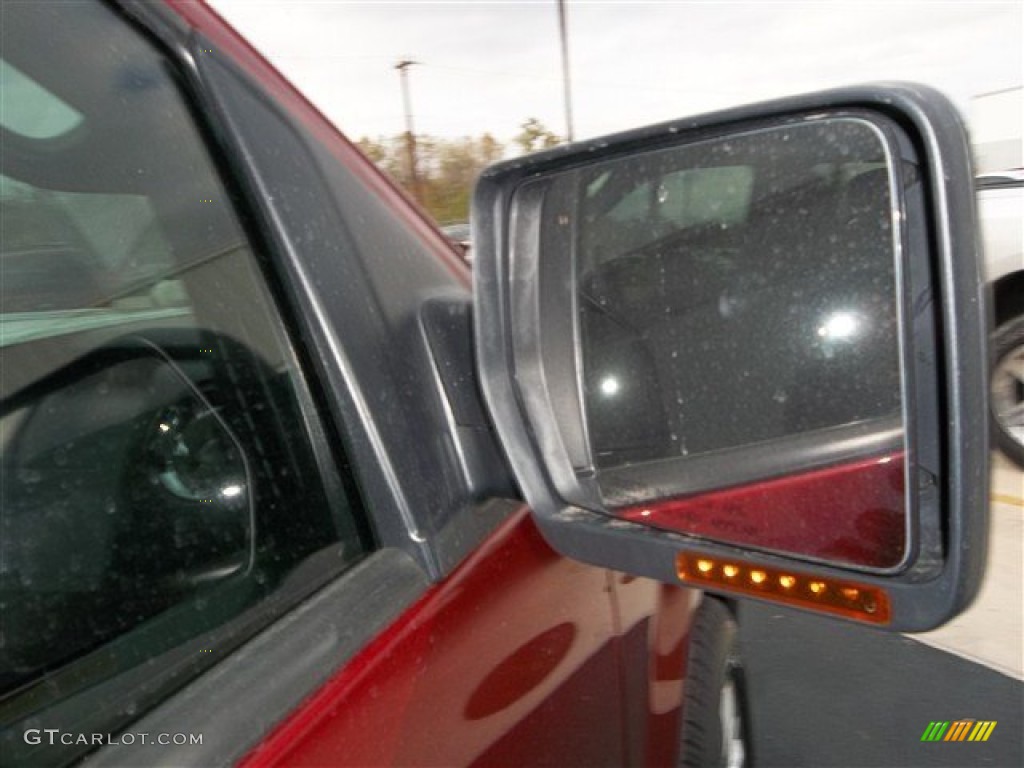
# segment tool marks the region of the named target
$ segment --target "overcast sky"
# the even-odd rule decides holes
[[[707,2],[571,2],[567,8],[576,138],[583,138],[742,103],[833,86],[882,79],[917,80],[944,90],[969,115],[972,96],[1021,84],[1024,79],[1024,1],[992,2],[799,2],[714,0]],[[404,130],[400,85],[394,63],[405,57],[421,63],[410,71],[416,132],[442,136],[491,134],[507,142],[526,118],[536,117],[560,134],[565,132],[556,1],[487,2],[294,0],[213,0],[212,4],[294,82],[350,137],[396,135]]]

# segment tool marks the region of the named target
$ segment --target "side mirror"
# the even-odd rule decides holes
[[[33,576],[34,591],[53,596],[68,591],[68,562],[75,562],[77,586],[84,594],[97,594],[101,583],[128,593],[152,595],[144,609],[155,612],[205,587],[251,570],[255,552],[255,520],[251,475],[244,449],[218,408],[196,382],[209,381],[214,363],[199,349],[207,337],[188,331],[167,330],[151,335],[177,343],[160,347],[144,337],[125,335],[93,349],[0,400],[0,426],[5,427],[5,452],[4,523],[11,532],[38,523],[39,509],[49,505],[66,511],[31,536],[13,536],[3,551],[15,574],[42,562],[43,570]],[[16,359],[32,372],[31,353],[40,353],[25,346],[29,353]],[[122,470],[111,471],[122,456],[129,459]],[[140,608],[132,616],[147,618]],[[73,503],[65,501],[73,488]]]
[[[901,631],[932,629],[967,606],[979,586],[986,551],[988,474],[986,313],[979,264],[969,152],[963,124],[951,104],[933,90],[911,85],[844,89],[670,123],[499,164],[483,174],[474,198],[477,353],[484,393],[508,457],[544,536],[562,554],[614,569],[737,596],[780,602]]]

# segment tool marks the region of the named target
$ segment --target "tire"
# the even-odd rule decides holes
[[[685,681],[681,741],[680,768],[749,768],[752,762],[749,713],[743,669],[738,651],[738,626],[732,611],[724,602],[705,596],[698,610],[691,636]]]
[[[1005,454],[1019,466],[1024,467],[1024,315],[1018,315],[998,327],[991,339],[995,360],[990,383],[990,403],[994,441]]]

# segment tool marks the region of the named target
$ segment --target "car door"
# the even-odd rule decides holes
[[[620,634],[641,637],[628,645],[642,655],[662,636],[644,630],[658,603],[653,586],[623,614],[625,595],[607,571],[560,558],[543,542],[515,494],[473,383],[467,271],[447,245],[325,122],[203,8],[181,3],[179,16],[143,3],[122,7],[86,2],[5,6],[3,33],[3,387],[0,411],[4,474],[0,576],[4,613],[0,710],[4,762],[57,766],[83,757],[98,765],[220,764],[619,764],[627,749]],[[643,714],[634,715],[633,739],[643,741]],[[665,681],[679,687],[678,668]]]

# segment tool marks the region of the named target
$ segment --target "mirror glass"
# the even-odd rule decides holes
[[[553,185],[547,206],[571,200],[573,213],[544,217],[567,230],[574,261],[575,329],[590,464],[607,507],[621,515],[690,534],[872,568],[897,567],[904,557],[906,520],[900,326],[900,221],[897,176],[882,127],[866,119],[845,116],[816,118],[615,159],[566,174]]]

